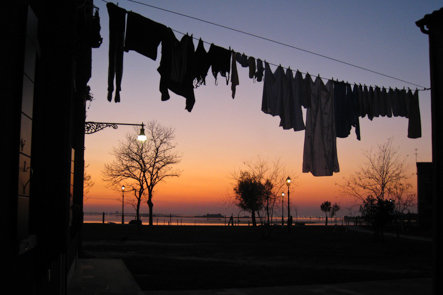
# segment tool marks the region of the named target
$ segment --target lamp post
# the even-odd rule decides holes
[[[124,224],[124,193],[125,187],[123,184],[121,188],[122,190],[122,224]]]
[[[288,195],[288,221],[287,223],[288,227],[288,231],[292,223],[292,217],[290,215],[290,191],[289,189],[291,181],[291,178],[288,176],[286,180],[286,183],[288,187],[288,193],[287,191]]]
[[[108,127],[112,127],[114,129],[118,129],[119,124],[120,125],[129,126],[139,126],[141,127],[140,132],[137,139],[140,141],[146,141],[147,139],[144,128],[144,123],[139,124],[125,123],[102,122],[97,122],[89,121],[85,123],[85,134],[92,134],[102,130]]]
[[[281,201],[282,205],[282,212],[281,216],[282,220],[282,228],[284,225],[284,214],[283,203],[285,194],[286,193],[282,192],[282,203]]]

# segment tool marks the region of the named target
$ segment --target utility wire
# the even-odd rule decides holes
[[[170,13],[202,22],[216,26],[239,33],[250,36],[270,42],[304,52],[313,55],[330,60],[369,72],[392,79],[405,83],[419,87],[423,88],[423,90],[427,90],[430,88],[414,83],[389,75],[376,71],[360,66],[347,62],[318,53],[298,47],[285,43],[271,39],[237,29],[209,21],[199,18],[180,13],[166,9],[158,7],[135,0],[126,0],[134,3],[141,5],[164,11]]]

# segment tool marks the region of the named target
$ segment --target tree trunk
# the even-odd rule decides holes
[[[152,198],[152,194],[153,193],[149,192],[148,200],[147,202],[149,209],[149,226],[153,226],[153,207]]]
[[[328,217],[326,214],[325,225],[326,227],[328,224]]]
[[[253,211],[255,210],[251,211],[252,219],[252,224],[255,228],[256,225],[256,222],[255,211]]]
[[[141,198],[141,194],[139,198],[137,198],[136,213],[136,220],[139,221],[140,219],[140,214]]]

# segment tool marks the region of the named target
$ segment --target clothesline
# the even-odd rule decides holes
[[[168,12],[174,14],[189,18],[206,23],[233,31],[250,36],[291,48],[297,50],[301,51],[330,60],[363,70],[408,84],[416,86],[416,90],[421,91],[427,91],[431,89],[431,88],[420,85],[389,75],[379,72],[360,66],[344,61],[311,51],[268,38],[223,25],[222,25],[195,17],[180,13],[159,7],[137,1],[131,0],[126,0],[131,2],[148,7]],[[112,3],[112,2],[105,0],[100,0],[106,3]],[[274,66],[278,66],[277,64],[273,63],[268,63]],[[185,35],[181,32],[176,30],[172,30],[176,32]],[[327,80],[331,78],[321,77],[321,78]],[[308,71],[304,72],[300,72],[307,75]],[[205,42],[203,43],[210,44],[209,42]],[[195,36],[194,39],[199,40]],[[288,69],[285,66],[284,69]],[[353,84],[359,84],[354,82]],[[412,89],[409,86],[408,89]]]
[[[120,96],[123,62],[123,52],[133,50],[153,60],[157,59],[158,45],[162,43],[160,67],[156,70],[160,73],[160,89],[162,102],[170,99],[169,90],[186,99],[186,110],[191,111],[195,103],[194,89],[199,85],[206,85],[206,77],[211,71],[216,81],[218,73],[225,78],[227,83],[231,82],[232,98],[235,98],[236,86],[239,86],[237,63],[244,68],[249,68],[249,78],[263,81],[262,112],[281,118],[280,127],[297,131],[305,130],[305,140],[303,156],[303,172],[310,172],[315,176],[329,176],[340,171],[337,156],[336,138],[349,136],[351,128],[355,126],[356,138],[360,140],[359,119],[367,116],[371,120],[375,117],[382,116],[395,117],[399,116],[408,118],[408,138],[421,138],[421,124],[418,93],[410,91],[374,86],[369,86],[336,81],[318,76],[313,80],[308,72],[303,78],[301,71],[296,70],[294,77],[292,69],[278,66],[275,72],[271,71],[269,63],[256,58],[211,44],[208,52],[203,45],[204,41],[200,38],[196,49],[193,42],[194,36],[175,31],[184,35],[179,42],[172,29],[133,12],[129,12],[111,3],[107,4],[110,21],[108,88],[108,100],[111,101],[114,90],[114,76],[116,81],[115,102],[120,102]],[[306,116],[306,126],[304,122],[301,106],[307,109]],[[326,85],[321,79],[327,79]]]
[[[431,90],[421,85],[420,85],[382,73],[360,66],[344,61],[321,54],[308,50],[278,41],[258,35],[247,32],[237,29],[202,19],[173,11],[138,1],[130,0],[126,0],[131,2],[148,7],[164,11],[202,22],[216,26],[239,33],[243,34],[277,44],[283,46],[308,53],[313,55],[327,59],[353,67],[366,71],[379,75],[402,82],[418,87],[417,90],[422,91]],[[277,66],[275,63],[271,65]],[[321,79],[329,79],[323,77]],[[178,31],[175,31],[183,34],[185,34]],[[101,1],[108,2],[103,0]],[[305,74],[304,72],[301,73]]]
[[[308,70],[305,72],[298,69],[291,69],[291,67],[290,66],[286,67],[276,63],[268,62],[268,64],[276,67],[281,66],[282,66],[282,68],[286,70],[288,69],[295,73],[298,71],[303,74],[309,74]],[[319,74],[317,76],[325,80],[334,80],[338,81],[341,79],[337,79],[325,77]],[[418,91],[428,91],[431,89],[424,87],[420,88],[416,87],[415,89]],[[384,87],[386,86],[371,85],[367,85],[368,87],[370,86],[384,88],[390,88],[390,86]],[[171,30],[175,32],[184,35],[185,35],[189,33],[184,33],[175,29]],[[358,83],[356,82],[350,83],[347,81],[345,82],[351,84],[356,85],[360,85],[363,83]],[[203,44],[204,43],[208,45],[211,45],[212,43],[203,40]],[[199,41],[200,39],[196,37],[192,36],[191,36],[193,39]],[[266,61],[266,59],[261,59],[260,57],[261,60]],[[410,89],[412,88],[408,87],[406,88]],[[234,52],[236,52],[235,49]],[[410,82],[405,82],[408,83]]]

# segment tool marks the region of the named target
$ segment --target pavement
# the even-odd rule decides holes
[[[76,267],[68,285],[68,295],[161,295],[251,295],[302,294],[314,294],[318,295],[325,294],[368,295],[372,294],[381,295],[385,294],[396,295],[418,294],[423,295],[432,294],[432,278],[416,279],[356,282],[337,284],[284,286],[253,288],[221,289],[207,290],[153,291],[142,291],[121,259],[78,259],[76,265]]]
[[[73,275],[68,284],[68,295],[106,295],[110,294],[117,295],[143,295],[145,294],[140,288],[122,260],[118,259],[79,259],[76,263]]]

